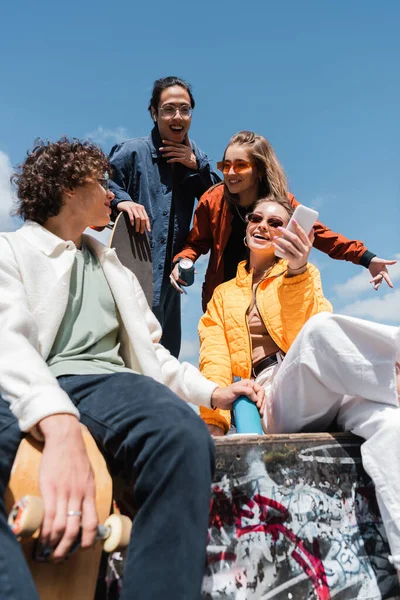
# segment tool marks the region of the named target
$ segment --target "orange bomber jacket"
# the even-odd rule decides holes
[[[252,350],[246,314],[252,300],[252,273],[247,272],[245,261],[239,263],[236,278],[222,284],[216,289],[199,324],[200,348],[200,369],[203,375],[222,387],[230,385],[234,377],[251,378],[252,360]],[[280,259],[273,268],[266,279],[262,280],[257,289],[256,298],[260,315],[271,337],[282,351],[286,354],[304,324],[312,315],[325,311],[332,312],[332,306],[324,296],[319,271],[315,266],[309,263],[306,272],[293,277],[286,277],[287,261]],[[230,411],[212,410],[202,407],[199,412],[206,423],[216,425],[227,432],[230,425]]]
[[[222,182],[209,189],[200,199],[196,208],[193,220],[193,225],[182,251],[172,259],[176,262],[183,258],[189,258],[194,262],[203,254],[207,254],[210,250],[210,257],[203,286],[202,303],[204,312],[215,288],[224,281],[224,265],[223,254],[231,232],[231,223],[233,216],[227,203],[224,198],[224,186]],[[314,247],[327,254],[334,259],[350,261],[368,267],[370,260],[376,255],[367,250],[366,246],[360,241],[348,239],[339,233],[335,233],[322,223],[317,221],[314,227],[315,240]],[[293,195],[288,192],[288,198],[295,209],[299,203]]]

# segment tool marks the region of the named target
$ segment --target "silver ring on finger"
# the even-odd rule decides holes
[[[78,510],[68,510],[66,514],[67,514],[68,517],[74,517],[72,516],[82,517],[82,512]]]

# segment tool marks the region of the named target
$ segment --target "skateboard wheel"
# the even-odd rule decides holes
[[[129,544],[132,526],[131,520],[126,516],[122,515],[112,514],[105,520],[104,526],[109,529],[109,533],[103,544],[104,552],[110,553],[127,547]]]
[[[15,535],[25,538],[30,537],[41,527],[44,516],[44,507],[42,499],[40,497],[25,495],[18,502],[14,504],[9,514],[8,523]]]

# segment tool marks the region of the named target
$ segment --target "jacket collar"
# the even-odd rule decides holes
[[[66,250],[76,249],[74,242],[64,240],[49,231],[41,225],[32,221],[26,221],[22,227],[16,232],[20,235],[29,243],[37,248],[47,256],[59,255]],[[92,248],[97,255],[110,252],[113,253],[113,251],[109,249],[91,235],[83,234],[83,240],[86,245]]]
[[[32,245],[39,249],[44,255],[49,256],[60,253],[66,249],[75,248],[75,244],[71,241],[65,241],[49,231],[41,225],[32,221],[26,221],[22,227],[16,232]]]
[[[148,137],[151,155],[154,158],[162,158],[162,155],[159,150],[162,144],[162,141],[159,132],[158,127],[155,125],[152,130]]]
[[[236,276],[236,284],[240,287],[246,287],[251,288],[252,284],[253,276],[253,271],[248,272],[246,269],[246,260],[239,263]],[[268,275],[267,279],[274,277],[280,276],[286,271],[287,267],[287,260],[279,259],[272,269]]]

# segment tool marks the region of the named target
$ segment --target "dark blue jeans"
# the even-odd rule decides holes
[[[137,508],[124,576],[122,599],[149,600],[199,600],[205,564],[210,490],[214,461],[214,448],[206,427],[195,412],[166,387],[145,376],[126,373],[122,374],[60,377],[59,383],[80,411],[81,421],[87,426],[103,453],[113,473],[128,476],[134,481],[134,500]],[[2,499],[0,521],[1,540],[0,547],[0,583],[2,596],[8,600],[35,600],[37,596],[17,542],[7,525],[4,504]],[[4,401],[0,399],[0,484],[3,499],[13,461],[21,436],[15,419]]]

